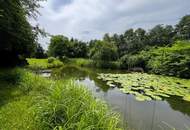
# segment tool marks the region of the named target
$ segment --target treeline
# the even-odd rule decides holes
[[[92,40],[89,42],[82,42],[76,39],[69,39],[66,37],[61,35],[53,36],[52,36],[48,50],[48,51],[49,56],[60,57],[58,56],[77,57],[84,57],[84,58],[88,57],[93,59],[93,58],[97,59],[98,58],[100,54],[98,53],[103,53],[105,57],[106,57],[106,52],[109,58],[106,58],[108,60],[114,60],[119,59],[123,56],[127,54],[135,54],[143,50],[150,49],[148,48],[155,47],[162,47],[170,45],[175,41],[178,40],[189,40],[190,38],[190,15],[185,15],[179,22],[176,26],[166,25],[157,25],[151,29],[152,30],[147,31],[141,28],[135,29],[137,30],[131,29],[127,30],[124,34],[118,35],[120,34],[113,34],[111,37],[109,34],[105,34],[103,38],[103,40]],[[110,55],[109,51],[111,51]]]
[[[1,0],[0,3],[0,57],[1,61],[0,66],[13,66],[17,65],[26,64],[26,62],[25,58],[34,55],[36,55],[37,49],[40,46],[37,41],[38,41],[38,34],[44,34],[44,32],[37,26],[31,26],[29,22],[28,23],[28,18],[36,18],[38,14],[37,10],[40,6],[39,2],[45,0]]]
[[[63,35],[52,36],[49,48],[48,49],[48,55],[50,56],[57,57],[62,58],[60,57],[79,58],[88,58],[93,60],[93,64],[97,67],[106,68],[112,68],[129,69],[137,67],[141,67],[146,71],[162,74],[171,75],[188,78],[190,75],[183,75],[178,73],[187,72],[182,70],[185,69],[190,72],[190,70],[188,63],[188,54],[176,53],[182,51],[180,50],[172,53],[170,58],[167,58],[163,60],[167,61],[171,61],[169,62],[179,64],[171,67],[176,67],[181,68],[181,70],[174,72],[169,71],[171,68],[167,66],[168,69],[163,71],[167,71],[169,73],[164,73],[160,68],[156,70],[152,68],[149,61],[148,65],[147,63],[150,59],[145,58],[141,55],[148,53],[152,50],[162,47],[169,47],[173,46],[176,42],[174,42],[179,40],[183,41],[186,40],[190,40],[190,15],[185,15],[175,26],[167,25],[157,25],[148,31],[144,29],[140,28],[136,29],[131,29],[127,30],[124,34],[112,34],[114,35],[105,34],[102,40],[92,40],[89,42],[83,42],[73,39],[69,39]],[[178,57],[183,57],[183,58],[176,60],[176,56],[172,55],[178,55]],[[187,61],[182,64],[181,60]],[[181,44],[182,47],[185,44]],[[159,53],[161,55],[165,54]],[[159,64],[162,66],[164,64]],[[173,57],[172,61],[171,57]]]

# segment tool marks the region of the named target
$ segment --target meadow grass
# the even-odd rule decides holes
[[[70,80],[54,81],[56,80],[46,79],[44,78],[29,72],[26,70],[19,68],[10,70],[1,70],[0,73],[0,129],[7,130],[47,130],[51,129],[56,130],[120,130],[119,125],[120,120],[118,115],[109,110],[106,104],[99,100],[94,98],[90,92],[84,87],[75,83],[74,81]]]
[[[52,63],[48,63],[48,59],[42,59],[28,58],[27,60],[29,64],[28,67],[29,68],[33,70],[46,69],[55,68],[63,66],[63,63],[57,59],[55,59]]]
[[[104,61],[95,61],[90,59],[80,58],[71,58],[70,57],[69,62],[65,63],[66,64],[78,66],[83,67],[99,68],[104,69],[119,69],[120,67],[120,66],[119,62],[115,61],[110,62]]]
[[[70,58],[68,63],[66,64],[70,64],[82,67],[92,67],[93,61],[89,59],[81,58]]]

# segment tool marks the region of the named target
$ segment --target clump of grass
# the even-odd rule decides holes
[[[94,99],[91,95],[83,86],[79,86],[77,85],[72,81],[63,82],[59,81],[60,82],[56,82],[55,86],[52,86],[49,90],[48,96],[41,102],[44,109],[40,109],[43,111],[40,111],[42,123],[46,128],[51,129],[56,129],[56,130],[61,128],[65,130],[75,129],[76,130],[94,129],[105,130],[115,130],[119,129],[118,124],[119,120],[118,115],[114,114],[115,113],[110,112],[106,104]]]
[[[100,101],[95,99],[85,87],[77,85],[74,81],[70,80],[64,81],[59,81],[49,80],[34,74],[22,69],[16,69],[22,75],[19,81],[15,84],[7,82],[3,82],[3,84],[0,84],[0,89],[4,91],[2,94],[0,91],[0,95],[5,100],[0,100],[0,129],[8,129],[23,130],[27,129],[32,130],[42,130],[47,129],[62,130],[87,130],[91,129],[98,130],[119,130],[119,119],[118,115],[110,111],[106,104]],[[6,75],[5,71],[0,73],[2,75]]]
[[[28,67],[29,68],[33,70],[46,69],[55,68],[63,66],[63,63],[57,59],[55,58],[46,59],[42,59],[28,58],[27,60],[29,64]]]

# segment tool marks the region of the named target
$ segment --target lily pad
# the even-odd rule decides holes
[[[169,97],[172,95],[174,95],[179,96],[183,98],[183,100],[190,101],[190,80],[181,79],[177,78],[164,76],[148,74],[144,73],[129,73],[127,74],[100,74],[98,75],[98,79],[103,79],[101,80],[106,81],[108,86],[113,87],[116,85],[114,84],[120,84],[120,90],[125,93],[128,94],[132,94],[137,97],[135,98],[140,101],[151,100],[162,100],[164,96],[165,97]]]

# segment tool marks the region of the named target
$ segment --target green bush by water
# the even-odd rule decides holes
[[[175,76],[183,78],[190,78],[190,42],[186,41],[179,41],[170,47],[163,47],[150,51],[149,54],[150,60],[148,61],[147,68],[149,68],[150,71],[159,74],[163,74],[168,75]]]
[[[128,69],[134,67],[141,67],[148,72],[152,72],[152,73],[165,75],[174,76],[182,78],[190,78],[190,42],[188,41],[176,41],[172,46],[155,48],[151,48],[147,51],[142,51],[138,54],[132,55],[127,55],[123,56],[120,60],[121,68]]]

